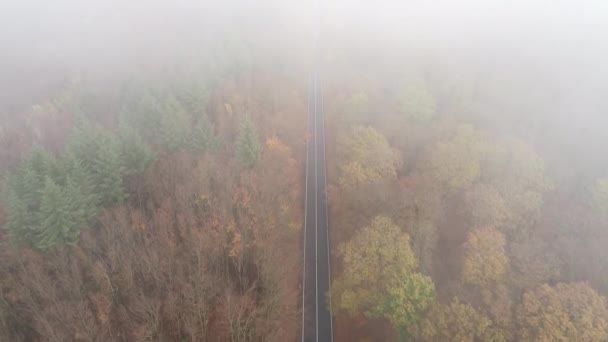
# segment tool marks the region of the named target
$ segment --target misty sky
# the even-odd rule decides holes
[[[291,32],[293,42],[304,47],[311,46],[307,40],[312,29],[315,1],[275,0],[172,1],[64,0],[53,1],[35,0],[4,0],[0,4],[0,81],[2,87],[23,75],[52,70],[97,70],[128,69],[131,65],[172,63],[184,57],[201,58],[210,53],[204,43],[232,30],[250,35],[243,40],[260,39],[271,46],[271,36],[277,32]],[[466,53],[473,55],[536,64],[554,74],[557,82],[584,82],[590,84],[588,91],[602,94],[606,89],[603,75],[608,77],[608,1],[480,1],[405,1],[319,0],[322,34],[362,41],[360,46],[381,47],[383,54],[390,54],[392,48],[402,46],[432,50],[444,56]]]
[[[4,0],[0,6],[0,42],[6,55],[28,54],[33,51],[57,58],[80,49],[94,49],[88,53],[108,53],[103,47],[124,44],[139,48],[159,48],[154,44],[166,40],[194,39],[212,30],[218,25],[237,25],[239,21],[264,21],[266,16],[282,16],[303,30],[307,30],[314,1],[245,0],[201,1],[188,0],[168,1],[145,1],[141,0],[123,1],[87,1],[65,0],[54,1],[32,0]],[[319,2],[323,22],[329,27],[351,30],[354,34],[362,32],[372,33],[379,39],[395,40],[412,39],[431,45],[448,45],[466,48],[476,44],[489,45],[531,45],[552,50],[581,49],[580,54],[601,53],[608,42],[608,1],[589,1],[391,1],[333,0]]]

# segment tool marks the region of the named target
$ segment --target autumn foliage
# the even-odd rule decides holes
[[[0,295],[0,341],[285,341],[296,333],[297,291],[301,219],[301,163],[293,154],[303,146],[289,146],[267,127],[264,117],[255,124],[244,116],[227,118],[223,112],[208,114],[216,100],[206,97],[161,88],[147,90],[133,89],[124,99],[106,98],[124,109],[112,115],[97,116],[95,107],[88,107],[90,113],[65,126],[66,142],[54,151],[25,145],[24,159],[5,164],[2,171],[10,175],[3,189],[6,233],[1,234]],[[242,137],[236,143],[218,133],[217,126],[228,127]],[[57,112],[71,112],[75,105],[72,100],[58,105]]]

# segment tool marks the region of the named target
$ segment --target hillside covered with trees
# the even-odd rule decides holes
[[[580,64],[580,51],[549,50],[541,41],[536,48],[487,45],[469,49],[445,46],[430,46],[423,42],[397,42],[367,33],[350,40],[346,29],[333,29],[324,51],[325,101],[327,110],[331,239],[334,246],[331,300],[336,324],[337,341],[377,341],[394,340],[431,341],[608,341],[608,281],[606,277],[608,234],[607,198],[608,160],[602,155],[608,142],[606,114],[608,106],[591,65],[597,56],[587,56],[587,64]]]
[[[334,341],[608,341],[608,158],[608,106],[604,44],[608,40],[597,16],[577,17],[567,29],[561,26],[568,7],[527,8],[528,17],[516,17],[509,8],[474,6],[486,21],[475,22],[458,7],[446,12],[423,4],[372,6],[361,1],[334,1],[318,7],[299,1],[170,3],[120,4],[114,1],[89,7],[62,0],[53,8],[10,6],[0,13],[0,76],[0,341],[300,341],[304,203],[308,100],[311,70],[318,67],[325,123],[332,284],[329,293],[319,295],[332,305]],[[541,13],[555,19],[536,29]]]

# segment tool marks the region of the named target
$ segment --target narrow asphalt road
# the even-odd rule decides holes
[[[305,219],[304,228],[304,257],[302,299],[302,342],[333,342],[333,330],[330,304],[327,296],[330,286],[329,241],[326,186],[325,143],[323,103],[318,73],[315,69],[312,76],[309,93],[308,120],[308,135],[306,165]]]

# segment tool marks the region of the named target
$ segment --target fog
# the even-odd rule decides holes
[[[331,276],[340,286],[327,292],[353,290],[343,311],[336,295],[336,341],[352,341],[357,333],[370,340],[395,340],[406,335],[421,341],[448,341],[451,333],[424,338],[416,322],[384,313],[373,317],[366,301],[357,302],[357,277],[347,278],[358,251],[366,251],[368,241],[357,238],[363,230],[367,239],[383,237],[373,229],[390,231],[397,247],[382,239],[380,251],[397,250],[395,260],[406,255],[408,268],[393,272],[428,280],[429,295],[414,316],[437,332],[453,323],[434,325],[433,316],[453,303],[472,306],[460,311],[490,327],[506,341],[608,340],[608,232],[608,1],[525,0],[393,1],[345,0],[0,0],[0,194],[0,265],[0,338],[29,341],[69,340],[143,339],[144,332],[156,331],[148,340],[228,340],[236,306],[246,316],[249,340],[289,341],[297,334],[301,284],[299,252],[308,157],[312,75],[318,70],[321,109],[327,133],[327,180]],[[527,336],[526,295],[535,296],[538,288],[559,298],[584,294],[559,308],[566,312],[558,319],[538,319],[573,328],[561,335]],[[109,199],[91,201],[91,210],[77,209],[71,232],[64,216],[91,192]],[[594,335],[576,335],[588,329],[579,321],[561,324],[580,316],[599,318]],[[367,284],[360,298],[385,303],[369,293],[406,293]],[[185,302],[194,302],[207,321],[191,323]],[[95,302],[63,310],[65,292],[82,296],[66,304]],[[593,307],[583,315],[577,312],[577,299]],[[48,300],[35,292],[48,286],[54,289]],[[80,250],[72,255],[70,249],[46,253],[63,244]],[[110,162],[137,164],[128,172]],[[62,196],[67,198],[61,210],[50,205]],[[183,293],[196,299],[172,298],[170,293]],[[113,292],[121,286],[128,289],[117,298]],[[488,340],[488,334],[461,340]],[[55,312],[68,312],[58,324]],[[410,297],[395,307],[410,307]],[[89,172],[99,184],[89,184]]]
[[[311,69],[315,54],[313,41],[316,31],[320,34],[321,63],[331,81],[334,62],[357,61],[372,73],[382,73],[383,63],[416,65],[434,70],[439,75],[445,67],[463,78],[481,74],[511,88],[495,99],[506,106],[521,107],[522,125],[544,125],[544,136],[531,136],[551,152],[568,153],[580,163],[588,163],[591,173],[599,175],[608,164],[595,156],[608,140],[608,82],[608,4],[604,1],[359,1],[345,0],[323,1],[254,1],[240,0],[218,1],[70,1],[5,0],[0,5],[0,113],[7,122],[75,78],[101,79],[128,78],[135,74],[167,73],[174,68],[185,70],[245,56],[255,63],[272,64],[286,62],[296,75],[303,75]],[[500,126],[500,114],[488,113],[486,119]]]
[[[605,61],[607,56],[608,26],[608,4],[602,1],[458,1],[318,1],[318,11],[314,1],[157,1],[21,1],[5,0],[0,5],[0,36],[3,82],[17,74],[53,70],[108,70],[144,64],[155,65],[175,63],[184,58],[202,58],[213,53],[208,47],[210,41],[221,39],[226,32],[237,32],[250,41],[263,41],[286,35],[304,49],[310,49],[315,24],[319,19],[322,42],[324,35],[336,36],[340,39],[359,40],[361,45],[376,49],[378,54],[390,55],[392,50],[415,46],[417,50],[432,51],[437,54],[469,55],[482,60],[491,59],[513,65],[526,63],[545,70],[559,83],[575,91],[582,83],[590,87],[581,96],[602,96],[602,80],[606,75]],[[323,45],[329,51],[332,45]]]

